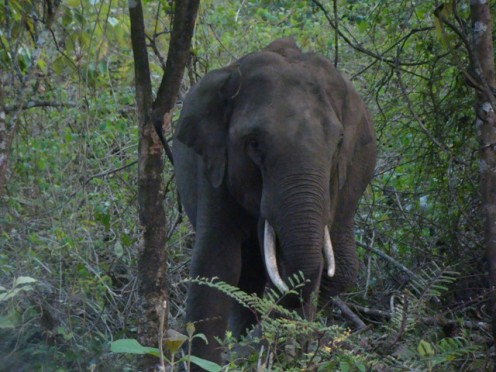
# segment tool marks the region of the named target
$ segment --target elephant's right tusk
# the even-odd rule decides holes
[[[327,265],[327,274],[329,277],[333,277],[335,273],[335,261],[333,249],[328,226],[325,227],[324,240],[324,254]]]
[[[277,264],[276,253],[276,238],[275,233],[269,222],[266,219],[265,223],[264,238],[264,254],[266,266],[269,276],[274,285],[282,292],[287,292],[289,289],[282,279],[279,273]]]

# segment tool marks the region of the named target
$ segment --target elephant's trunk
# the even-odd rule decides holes
[[[273,199],[270,204],[276,207],[265,225],[265,237],[264,245],[266,249],[265,255],[268,272],[273,283],[282,290],[288,289],[284,282],[289,277],[301,271],[306,279],[310,280],[310,285],[305,286],[302,292],[303,297],[306,301],[318,284],[324,263],[323,256],[327,262],[327,274],[332,276],[334,272],[334,259],[327,225],[329,206],[329,182],[325,174],[307,173],[284,177],[277,187],[277,192],[273,194]],[[270,239],[272,225],[275,231],[274,235],[277,239],[277,251],[273,243],[277,264],[269,257],[271,248]],[[282,279],[279,273],[282,273]]]

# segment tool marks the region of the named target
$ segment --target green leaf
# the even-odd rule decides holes
[[[171,330],[167,330],[166,334],[165,345],[167,349],[172,353],[170,354],[175,354],[181,347],[188,338],[188,337],[174,330],[170,329]]]
[[[123,247],[120,241],[121,240],[117,240],[114,246],[114,252],[117,257],[120,258],[123,256],[124,252]]]
[[[188,322],[186,326],[186,330],[189,337],[192,338],[196,329],[194,323],[190,322]]]
[[[22,287],[24,288],[16,288],[6,292],[0,294],[0,302],[2,302],[14,297],[20,292],[25,289],[27,289],[27,287]]]
[[[206,336],[202,333],[200,333],[195,335],[194,334],[193,338],[199,338],[203,340],[204,340],[205,344],[208,344],[208,340]]]
[[[25,276],[20,276],[14,280],[14,287],[21,285],[33,283],[37,282],[37,280],[33,278]]]
[[[5,316],[0,316],[0,329],[4,329],[15,328],[16,324],[12,318]]]
[[[434,349],[432,348],[431,344],[423,340],[420,340],[417,349],[421,357],[429,357],[434,355],[435,353]]]
[[[111,352],[118,353],[123,353],[144,355],[147,354],[152,355],[158,357],[160,356],[160,351],[156,348],[142,346],[137,340],[133,339],[120,339],[122,340],[117,340],[111,343]]]
[[[57,326],[57,334],[62,335],[65,341],[71,340],[74,336],[74,334],[70,331],[64,327],[63,326],[59,326],[58,328]]]
[[[340,372],[348,372],[350,370],[350,366],[347,361],[341,361],[339,367]]]
[[[365,365],[359,362],[356,362],[355,360],[355,367],[357,367],[357,369],[361,372],[366,372],[367,369]]]
[[[40,69],[43,73],[46,73],[47,69],[46,71],[46,66],[47,66],[45,61],[43,59],[39,58],[37,62],[37,64]]]
[[[68,7],[75,8],[79,8],[81,5],[80,0],[67,0],[66,4]]]
[[[194,356],[189,356],[189,360],[196,365],[210,372],[217,372],[221,370],[221,366],[219,364]]]

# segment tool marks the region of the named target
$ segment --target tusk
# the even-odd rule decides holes
[[[329,277],[333,277],[335,273],[335,261],[332,244],[329,231],[328,226],[325,227],[324,238],[325,243],[324,246],[324,254],[327,265],[327,274]]]
[[[273,229],[267,220],[265,221],[264,240],[264,253],[265,261],[268,273],[271,280],[276,287],[282,292],[287,292],[289,289],[280,276],[277,265],[275,244],[275,233]]]

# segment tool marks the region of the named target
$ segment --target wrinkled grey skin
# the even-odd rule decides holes
[[[364,103],[350,83],[339,74],[329,60],[319,55],[302,53],[291,39],[279,39],[260,52],[247,55],[228,67],[209,72],[187,95],[176,132],[173,146],[177,183],[182,202],[196,232],[191,268],[191,277],[217,277],[250,293],[262,294],[268,281],[263,256],[263,226],[267,219],[277,234],[277,260],[282,279],[300,271],[311,282],[302,289],[303,307],[309,304],[311,294],[320,288],[320,296],[327,298],[344,290],[354,282],[358,266],[353,229],[353,216],[359,200],[373,174],[376,156],[376,142],[371,120]],[[217,291],[204,286],[190,285],[185,320],[197,322],[197,331],[205,334],[209,340],[208,346],[202,341],[193,344],[193,355],[219,362],[220,354],[214,335],[223,338],[228,322],[236,337],[257,320],[249,310],[231,303],[228,298]],[[326,277],[322,250],[325,225],[330,228],[336,263],[336,275],[332,278]],[[287,298],[284,305],[293,308],[302,308],[299,298]]]

